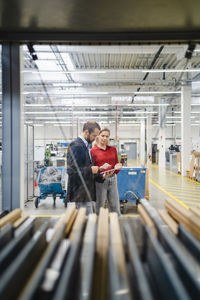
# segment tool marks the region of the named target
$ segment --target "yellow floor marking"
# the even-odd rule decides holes
[[[170,193],[168,192],[163,188],[151,179],[149,177],[149,181],[162,191],[170,197],[182,205],[187,209],[190,209],[188,208],[190,207],[185,204],[180,200],[174,196]]]
[[[184,201],[185,203],[198,204],[196,202],[190,201]]]
[[[164,168],[158,167],[160,166],[152,165],[152,167],[161,169],[162,170],[172,174],[183,178],[191,182],[193,182],[197,184],[200,184],[200,182],[198,182],[196,181],[181,175],[174,172],[168,170]]]
[[[196,192],[186,191],[182,190],[178,190],[166,189],[170,192],[172,192],[178,194],[187,194],[193,196],[200,196],[200,193]]]
[[[171,190],[169,191],[176,193],[177,194],[181,193],[190,194],[194,195],[193,194],[198,196],[198,194],[200,198],[200,193],[196,192],[188,191],[181,190],[183,191],[179,190],[176,190],[167,188],[169,189],[166,190]]]
[[[38,217],[36,218],[43,217],[60,217],[63,215],[30,215],[30,217]]]
[[[180,186],[175,186],[177,187],[173,186],[175,187],[169,185],[167,186],[168,185],[163,185],[164,187],[168,189],[172,189],[177,190],[175,189],[180,190],[187,190],[196,192],[200,192],[200,189],[197,189],[192,187]]]
[[[180,196],[180,199],[189,199],[199,202],[200,200],[200,199],[190,197],[186,197]]]
[[[184,182],[179,182],[178,184],[166,183],[164,183],[164,185],[174,187],[175,188],[180,186],[181,185],[181,187],[189,188],[196,189],[200,190],[200,186],[196,186],[192,184],[192,186],[190,183],[186,182],[182,183]],[[178,185],[179,183],[180,185]]]
[[[126,214],[128,215],[124,214],[126,215],[122,215],[119,217],[139,217],[139,214],[133,215]]]
[[[170,184],[168,184],[164,183],[163,186],[167,187],[166,188],[170,187],[168,188],[180,189],[178,188],[183,189],[188,189],[196,191],[200,191],[200,187],[198,186],[191,186],[187,184],[188,185],[181,185],[182,183],[174,185]]]

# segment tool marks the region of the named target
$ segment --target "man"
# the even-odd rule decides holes
[[[99,133],[100,127],[98,123],[91,121],[84,123],[82,135],[79,137],[69,145],[67,156],[67,169],[68,177],[67,198],[67,202],[85,203],[88,202],[95,201],[95,181],[101,182],[105,181],[102,174],[97,174],[99,170],[99,166],[93,166],[92,155],[91,157],[89,146],[95,139]]]

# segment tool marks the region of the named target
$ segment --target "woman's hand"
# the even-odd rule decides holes
[[[123,164],[119,163],[115,165],[114,168],[116,170],[120,170],[122,167],[122,165]]]
[[[100,171],[108,169],[112,166],[111,165],[107,163],[104,163],[103,165],[99,167],[99,169]]]
[[[110,176],[114,173],[114,170],[106,172],[103,174],[103,177],[104,179]]]

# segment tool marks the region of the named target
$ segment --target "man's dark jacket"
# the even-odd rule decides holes
[[[85,144],[82,139],[78,137],[77,139],[70,144],[68,149],[67,156],[67,170],[68,176],[67,199],[68,202],[83,202],[96,201],[95,185],[95,181],[102,182],[104,181],[101,174],[95,174],[97,175],[92,174],[92,170],[91,167],[93,164],[90,159],[89,153],[87,148]]]

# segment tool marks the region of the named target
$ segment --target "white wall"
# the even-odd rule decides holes
[[[74,139],[81,134],[82,124],[79,128],[79,130],[77,133],[77,126],[73,126],[73,139],[72,136],[72,126],[63,126],[61,131],[60,127],[54,126],[45,125],[40,127],[35,127],[34,133],[35,141],[35,146],[44,146],[48,143],[55,142],[69,142]],[[120,140],[127,141],[140,141],[140,126],[126,126],[118,126],[118,130],[117,133]],[[171,126],[166,127],[166,149],[168,149],[171,144],[181,144],[181,129],[180,124],[178,124],[172,128]],[[192,136],[193,148],[198,151],[200,151],[200,127],[194,126],[192,128]],[[159,135],[159,126],[153,126],[152,131],[152,135],[153,143],[157,143]],[[115,124],[111,124],[109,127],[111,132],[111,138],[115,140],[116,132]],[[199,147],[196,149],[197,145]]]

